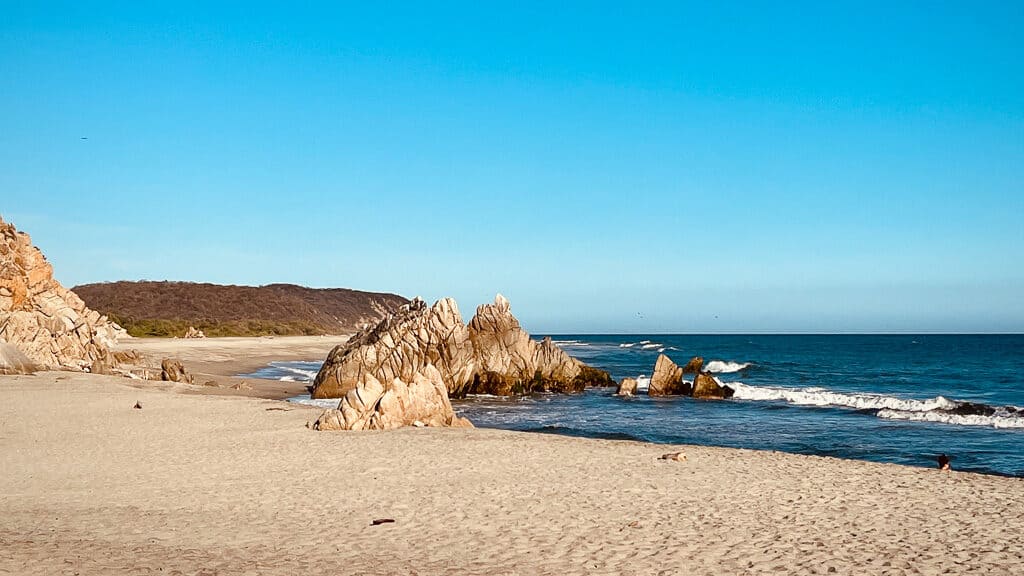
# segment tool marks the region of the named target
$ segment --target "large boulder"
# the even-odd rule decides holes
[[[0,375],[31,374],[35,372],[37,368],[33,362],[23,353],[16,347],[0,340]]]
[[[690,384],[683,379],[684,370],[677,365],[666,355],[660,354],[657,359],[653,374],[650,380],[648,391],[648,396],[683,395],[689,395],[692,389]]]
[[[104,316],[88,308],[81,299],[54,279],[52,268],[39,249],[33,246],[29,236],[0,219],[0,340],[15,346],[40,368],[88,370],[97,362],[115,364],[110,349],[125,331]]]
[[[471,426],[468,421],[455,415],[448,398],[447,388],[439,371],[429,363],[414,374],[408,383],[397,377],[386,385],[371,375],[365,373],[359,383],[342,398],[338,409],[325,411],[313,425],[314,429],[323,430],[335,429],[356,430],[387,430],[411,425],[432,427]]]
[[[449,392],[455,394],[462,392],[473,379],[474,365],[469,336],[454,299],[441,299],[429,308],[422,299],[417,298],[373,327],[359,332],[348,341],[332,350],[314,380],[312,398],[342,398],[364,381],[364,375],[369,375],[381,382],[390,383],[396,378],[408,384],[428,365],[432,365],[439,373]]]
[[[720,384],[717,379],[708,372],[701,372],[694,378],[691,394],[693,398],[710,399],[723,399],[732,397],[735,391],[729,386]]]
[[[178,359],[164,358],[161,363],[161,380],[164,381],[192,384],[194,381],[193,375],[189,374],[183,364]]]

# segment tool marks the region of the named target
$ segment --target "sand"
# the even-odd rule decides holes
[[[306,393],[306,383],[250,378],[239,378],[235,375],[254,372],[273,361],[323,361],[333,347],[348,340],[348,335],[336,336],[244,337],[209,338],[199,339],[137,338],[123,339],[117,346],[117,350],[136,350],[142,354],[146,365],[151,366],[158,378],[160,361],[164,358],[175,358],[181,360],[187,369],[194,374],[196,384],[212,383],[217,385],[179,389],[185,393],[212,395],[236,395],[277,399],[283,399]],[[241,389],[231,388],[243,381],[246,386]]]
[[[646,574],[1019,574],[1024,556],[1024,482],[1016,479],[769,452],[586,439],[479,429],[405,429],[389,432],[315,432],[304,427],[317,411],[272,400],[180,394],[180,388],[134,388],[123,378],[52,372],[31,376],[0,376],[0,574]],[[686,462],[657,460],[661,454],[680,449],[689,455]],[[396,522],[372,527],[377,518],[392,518]]]

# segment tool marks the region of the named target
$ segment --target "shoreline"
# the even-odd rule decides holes
[[[218,573],[538,574],[765,573],[782,569],[789,574],[868,573],[1012,572],[1024,559],[1024,485],[1019,479],[779,452],[582,438],[491,429],[402,429],[384,432],[315,432],[304,427],[317,411],[266,399],[187,394],[185,385],[151,382],[149,388],[124,378],[65,372],[44,372],[34,376],[0,377],[0,517],[0,569],[20,574],[108,574],[138,571],[195,573],[202,569]],[[682,450],[688,455],[686,462],[659,461],[660,454]],[[376,518],[394,518],[394,524],[370,526]]]

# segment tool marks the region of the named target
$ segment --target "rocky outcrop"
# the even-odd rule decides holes
[[[449,427],[472,427],[469,421],[455,415],[448,398],[447,389],[440,372],[429,364],[414,374],[409,382],[396,378],[386,385],[368,373],[340,402],[338,409],[325,411],[312,426],[316,430],[342,429],[349,430],[386,430],[407,426]]]
[[[657,359],[653,374],[650,380],[648,391],[648,396],[683,395],[689,395],[691,391],[691,385],[683,379],[684,370],[677,365],[666,355],[660,354]]]
[[[682,369],[682,374],[698,374],[702,371],[704,363],[704,359],[699,356],[694,356]]]
[[[624,378],[619,385],[616,395],[621,396],[634,396],[637,391],[637,380],[633,378]]]
[[[332,350],[315,378],[312,393],[313,398],[331,398],[344,397],[369,375],[380,382],[389,383],[397,378],[409,384],[428,364],[437,369],[449,392],[455,394],[461,393],[472,380],[475,366],[468,334],[454,299],[441,299],[429,308],[422,299],[417,298],[372,328],[358,333],[345,343]]]
[[[0,341],[14,346],[41,368],[87,370],[98,360],[109,365],[115,364],[109,349],[123,333],[119,326],[86,306],[81,299],[54,279],[52,268],[38,248],[32,246],[30,237],[0,219]]]
[[[464,325],[455,301],[443,298],[430,307],[418,297],[370,329],[364,330],[332,350],[314,381],[311,394],[315,398],[341,397],[337,414],[327,411],[319,428],[337,426],[349,429],[386,429],[407,425],[450,426],[464,424],[452,411],[448,396],[461,396],[471,392],[507,395],[540,391],[577,392],[589,385],[614,385],[607,373],[590,367],[569,356],[548,338],[539,343],[531,339],[511,313],[508,301],[499,294],[493,304],[481,305],[468,327]]]
[[[196,329],[194,326],[189,326],[184,335],[184,338],[189,339],[199,339],[206,338],[205,333],[201,330]]]
[[[192,384],[194,380],[192,375],[188,373],[185,367],[180,361],[175,359],[166,358],[161,361],[161,380],[166,381]]]
[[[734,389],[720,383],[709,372],[702,372],[697,374],[693,382],[691,396],[695,398],[708,399],[723,399],[732,397],[734,393]]]
[[[474,380],[470,388],[471,392],[499,395],[512,395],[546,391],[567,393],[583,391],[585,387],[615,385],[607,373],[590,368],[567,354],[548,337],[538,344],[525,332],[511,312],[509,301],[498,293],[493,303],[479,306],[468,328],[476,365]]]
[[[0,375],[31,374],[36,371],[36,366],[30,359],[17,348],[12,345],[6,343],[0,342]]]

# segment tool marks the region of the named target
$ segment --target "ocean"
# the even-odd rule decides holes
[[[705,401],[683,398],[615,397],[613,389],[594,389],[578,395],[539,394],[521,398],[474,397],[452,402],[457,412],[477,426],[601,438],[640,440],[655,443],[681,443],[768,450],[934,467],[937,454],[949,454],[954,469],[1024,477],[1024,336],[1018,335],[553,335],[562,349],[593,366],[608,370],[617,381],[625,377],[650,376],[658,353],[666,353],[680,366],[696,354],[705,357],[707,368],[737,392],[729,401]],[[276,362],[251,376],[307,381],[316,375],[320,362]]]

